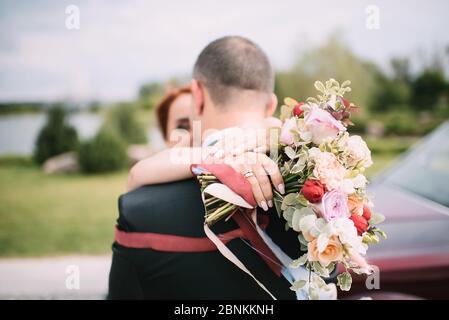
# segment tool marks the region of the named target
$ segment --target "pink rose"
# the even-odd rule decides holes
[[[332,221],[342,217],[349,217],[349,211],[347,203],[348,203],[348,195],[338,190],[334,190],[326,193],[323,197],[322,202],[321,214],[323,218],[327,221]]]
[[[318,145],[324,142],[331,141],[337,137],[339,133],[345,131],[346,129],[341,122],[337,120],[328,112],[320,108],[316,105],[312,105],[310,110],[305,119],[305,123],[306,127],[312,134],[312,142]]]
[[[346,173],[346,169],[343,167],[334,154],[327,152],[318,152],[315,158],[315,166],[313,172],[314,176],[329,190],[333,190],[338,188],[342,182]]]
[[[296,118],[293,117],[287,120],[286,120],[282,127],[280,135],[280,142],[286,145],[289,145],[293,144],[294,140],[294,135],[291,131],[297,128],[296,122]]]

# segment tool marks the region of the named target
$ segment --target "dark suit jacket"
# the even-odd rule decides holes
[[[133,249],[124,247],[114,242],[112,247],[113,255],[109,281],[108,299],[270,299],[269,295],[255,283],[255,281],[222,256],[220,252],[192,253],[160,252],[149,249]],[[144,186],[121,196],[119,200],[119,212],[118,225],[121,230],[133,232],[152,232],[193,237],[206,237],[203,229],[204,211],[198,184],[194,178],[173,183]],[[258,279],[279,299],[296,299],[295,293],[289,289],[290,284],[283,276],[277,277],[257,253],[244,240],[236,239],[228,243],[229,247]],[[285,222],[274,209],[269,212],[270,222],[266,232],[291,258],[297,258],[300,254],[299,242],[294,231],[285,231]],[[219,222],[211,228],[217,233],[233,230],[237,227],[233,220]]]

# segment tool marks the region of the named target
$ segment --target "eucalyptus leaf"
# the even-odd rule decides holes
[[[293,174],[297,174],[302,171],[305,167],[305,165],[306,164],[297,162],[291,169],[290,172]]]
[[[313,264],[314,271],[322,277],[326,277],[325,278],[329,277],[329,273],[327,269],[321,265],[321,263],[317,261],[316,260]]]
[[[319,298],[319,296],[316,289],[312,287],[309,287],[308,294],[309,292],[309,298],[312,300],[318,300]]]
[[[285,196],[282,202],[281,209],[282,211],[286,210],[288,206],[294,206],[296,202],[297,204],[296,194],[294,193],[290,193]]]
[[[293,260],[291,264],[290,265],[291,268],[298,268],[298,267],[303,265],[307,262],[308,256],[307,252],[306,254],[303,254],[300,258]]]
[[[304,280],[298,280],[293,283],[293,285],[289,288],[293,291],[296,291],[304,287],[307,282]]]
[[[344,291],[349,291],[351,287],[352,283],[352,278],[349,272],[344,272],[337,276],[337,284],[343,292]]]
[[[318,81],[317,80],[314,84],[315,88],[319,91],[323,93],[327,92],[326,91],[326,89],[322,82]]]
[[[298,103],[295,99],[288,97],[284,99],[285,106],[286,105],[290,107],[293,107],[297,105]]]
[[[371,218],[369,222],[371,224],[379,224],[381,223],[385,220],[385,216],[381,215],[383,214],[375,213],[373,211]]]
[[[296,157],[296,153],[293,149],[292,147],[288,146],[286,147],[285,147],[284,151],[287,156],[291,159],[294,159]]]
[[[342,89],[344,87],[345,87],[349,86],[351,83],[351,81],[347,80],[345,81],[341,84]]]

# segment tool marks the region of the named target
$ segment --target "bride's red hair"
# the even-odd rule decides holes
[[[173,103],[180,95],[185,94],[191,94],[191,89],[187,86],[171,89],[164,97],[157,107],[156,109],[156,113],[158,124],[164,138],[167,139],[169,133],[167,132],[168,118],[170,108]]]

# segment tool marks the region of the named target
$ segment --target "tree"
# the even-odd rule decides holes
[[[436,104],[447,91],[447,83],[442,72],[438,70],[434,69],[427,69],[422,72],[412,83],[412,103],[416,109],[434,110]]]
[[[147,142],[146,133],[141,124],[137,121],[135,113],[137,108],[133,105],[128,103],[122,103],[113,107],[110,111],[104,124],[105,129],[115,131],[122,140],[127,144],[142,144]]]
[[[34,158],[37,163],[41,164],[51,157],[68,151],[72,151],[77,149],[79,141],[78,140],[78,135],[74,127],[68,125],[65,120],[66,113],[61,105],[56,105],[49,109],[47,116],[47,122],[38,134],[35,146],[34,154]]]
[[[317,80],[325,81],[332,77],[341,82],[347,80],[351,81],[352,92],[346,94],[349,100],[363,107],[368,105],[370,100],[370,96],[376,87],[375,75],[377,71],[377,67],[358,58],[341,40],[338,36],[331,36],[323,46],[305,51],[299,55],[292,69],[277,73],[275,92],[280,100],[287,96],[302,100],[310,96],[316,96],[316,91],[312,84]]]
[[[80,146],[78,153],[78,160],[82,171],[86,173],[101,173],[115,171],[124,168],[128,163],[128,159],[126,151],[126,146],[122,139],[113,131],[109,131],[101,128],[100,130],[93,139],[83,142]]]

